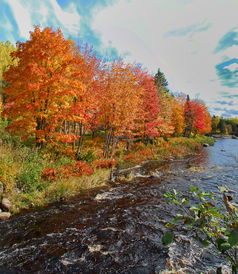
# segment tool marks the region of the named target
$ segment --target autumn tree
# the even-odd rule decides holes
[[[72,114],[69,110],[77,97],[80,91],[84,89],[84,85],[78,79],[82,72],[74,69],[77,63],[83,62],[82,59],[75,59],[72,50],[72,45],[69,41],[65,40],[61,31],[54,31],[50,28],[46,28],[42,30],[38,27],[35,27],[34,31],[30,33],[30,39],[24,43],[18,43],[16,51],[11,54],[14,61],[19,60],[17,67],[11,66],[4,76],[9,85],[5,90],[7,97],[7,102],[4,113],[12,120],[8,130],[17,135],[23,135],[26,137],[34,135],[37,145],[40,146],[47,142],[72,142],[75,138],[79,138],[79,136],[72,135],[61,132],[63,121],[72,119]]]
[[[100,114],[99,112],[100,121],[105,131],[105,137],[104,156],[107,157],[113,154],[117,143],[120,137],[132,137],[137,128],[137,121],[140,117],[139,113],[142,108],[143,100],[143,89],[140,87],[135,67],[129,64],[125,64],[120,61],[110,64],[106,72],[104,80],[105,86],[100,98]]]
[[[204,127],[201,131],[202,134],[210,133],[212,131],[211,122],[211,116],[207,108],[207,107],[204,102],[201,102],[202,108],[203,108],[204,116]]]
[[[83,83],[83,89],[77,89],[75,94],[73,103],[69,109],[69,113],[73,114],[70,121],[64,120],[64,134],[71,134],[81,137],[72,142],[72,147],[75,152],[77,157],[79,157],[82,150],[84,138],[86,131],[93,130],[97,125],[97,116],[99,109],[99,97],[101,92],[103,88],[102,77],[100,77],[101,73],[102,73],[101,68],[102,62],[88,45],[78,46],[79,47],[74,46],[74,56],[78,62],[77,61],[73,69],[78,72],[77,80],[79,83]]]
[[[140,71],[140,76],[139,74],[140,82],[140,86],[142,87],[144,95],[143,100],[144,116],[140,118],[141,122],[143,117],[144,117],[144,137],[148,139],[148,140],[152,140],[155,138],[160,136],[159,132],[159,128],[161,123],[158,119],[160,108],[158,93],[157,89],[155,85],[153,77],[146,72],[142,71]]]
[[[4,92],[6,99],[3,112],[11,122],[7,129],[12,133],[26,138],[34,136],[37,146],[41,147],[45,144],[50,144],[58,149],[66,150],[74,154],[77,158],[81,158],[85,134],[95,133],[99,128],[105,135],[104,157],[112,156],[120,139],[132,140],[135,135],[151,141],[160,136],[180,136],[184,129],[185,135],[209,132],[210,126],[210,116],[204,103],[194,100],[190,101],[188,96],[186,101],[178,99],[168,91],[168,83],[163,73],[159,69],[157,74],[153,77],[136,65],[126,64],[121,61],[103,63],[88,45],[78,46],[71,40],[65,40],[61,31],[55,31],[50,28],[41,29],[35,26],[34,32],[30,32],[30,39],[24,43],[18,43],[16,50],[9,44],[0,44],[0,59],[3,51],[6,59],[1,59],[3,64],[0,73],[0,77],[4,78]]]
[[[165,137],[171,136],[174,132],[175,128],[173,118],[174,120],[173,113],[173,105],[174,99],[172,95],[166,90],[162,88],[159,90],[158,91],[158,95],[160,106],[160,110],[158,118],[158,122],[159,120],[160,122],[159,132],[160,136],[167,136]]]
[[[184,108],[185,125],[185,129],[184,132],[185,136],[189,136],[192,134],[197,135],[195,134],[201,133],[210,132],[211,128],[211,124],[210,117],[204,103],[202,101],[196,100],[190,100],[189,96],[187,96],[187,99]]]
[[[184,115],[184,111],[183,106],[180,101],[179,99],[174,97],[172,101],[172,122],[174,129],[173,135],[176,136],[180,136],[183,134],[184,130],[185,122]]]

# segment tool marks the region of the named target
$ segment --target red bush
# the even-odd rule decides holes
[[[52,168],[45,168],[43,171],[41,176],[43,180],[44,179],[47,180],[52,181],[57,179],[57,173],[56,169]]]
[[[114,159],[102,159],[98,160],[94,162],[94,166],[97,168],[110,168],[114,167],[118,165],[118,162]]]
[[[81,161],[77,161],[76,163],[69,165],[60,167],[62,171],[63,177],[67,178],[71,176],[78,176],[85,175],[90,176],[94,171],[92,167],[86,163]]]
[[[72,176],[80,176],[85,175],[90,176],[94,172],[93,168],[86,163],[81,161],[78,161],[74,163],[74,164],[62,166],[58,168],[45,168],[41,176],[43,180],[44,179],[51,181],[58,179],[59,177],[68,178]]]

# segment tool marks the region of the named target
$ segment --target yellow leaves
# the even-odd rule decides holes
[[[3,73],[7,71],[11,65],[16,66],[18,61],[17,60],[13,58],[12,53],[17,49],[9,42],[0,42],[0,79],[1,81],[3,77]]]
[[[172,122],[174,126],[174,134],[179,135],[181,135],[183,133],[185,124],[184,117],[183,106],[175,99],[173,99],[172,103],[173,107],[172,112],[173,110],[172,121]]]

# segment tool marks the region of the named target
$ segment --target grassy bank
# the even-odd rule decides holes
[[[100,159],[100,144],[92,149],[90,142],[85,146],[81,161],[76,161],[72,158],[62,153],[55,154],[48,151],[40,151],[35,148],[29,143],[23,143],[16,137],[12,137],[5,132],[2,127],[0,134],[0,185],[3,191],[0,195],[8,198],[12,201],[14,206],[13,210],[14,214],[24,208],[30,208],[47,204],[65,198],[79,194],[83,190],[107,185],[108,180],[112,166],[117,166],[120,168],[124,168],[132,166],[146,160],[155,159],[159,160],[181,158],[195,153],[201,148],[203,143],[213,144],[213,139],[208,137],[200,136],[189,138],[179,137],[166,140],[160,137],[155,145],[146,145],[142,143],[135,143],[132,147],[130,151],[125,150],[125,145],[121,144],[117,148],[114,159]]]
[[[132,147],[132,151],[128,152],[125,152],[122,156],[118,157],[119,168],[125,168],[133,166],[143,161],[150,160],[159,160],[180,159],[190,155],[198,152],[202,148],[203,144],[207,144],[212,145],[214,144],[214,139],[209,137],[203,136],[198,136],[189,138],[183,137],[176,137],[170,138],[166,140],[162,138],[158,138],[157,142],[153,145],[145,145],[141,143],[136,144]]]

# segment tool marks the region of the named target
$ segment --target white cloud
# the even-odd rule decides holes
[[[68,6],[67,10],[63,10],[57,2],[56,0],[49,0],[49,4],[50,3],[53,10],[52,14],[56,16],[61,25],[69,31],[71,35],[77,35],[79,31],[80,17],[80,16],[77,12],[77,10],[74,4],[72,3]]]
[[[229,31],[238,25],[237,19],[238,1],[234,0],[191,0],[185,1],[169,0],[129,0],[119,0],[118,3],[98,12],[95,16],[92,25],[95,31],[100,33],[104,46],[111,45],[118,49],[122,54],[129,51],[130,53],[126,60],[129,62],[137,61],[143,63],[151,72],[155,73],[158,67],[164,72],[168,79],[171,89],[175,91],[181,91],[191,94],[192,97],[198,94],[200,98],[207,101],[211,106],[216,98],[218,91],[228,91],[221,84],[216,74],[215,66],[223,61],[224,55],[233,58],[238,56],[237,47],[227,49],[226,52],[214,53],[219,40]],[[171,35],[175,29],[177,34],[181,31],[181,35]],[[230,93],[235,91],[229,88]],[[190,26],[189,31],[184,31]],[[167,37],[166,33],[171,33]]]
[[[231,98],[225,98],[221,96],[218,96],[217,99],[219,99],[215,102],[212,102],[211,106],[210,104],[210,108],[211,114],[215,114],[221,116],[225,116],[230,113],[233,112],[237,112],[238,100],[238,98],[233,98],[231,101]]]
[[[102,51],[108,48],[115,47],[128,62],[140,62],[153,73],[159,68],[163,71],[168,79],[171,90],[189,93],[192,97],[198,94],[200,98],[206,101],[213,110],[215,102],[219,96],[217,92],[227,92],[227,94],[236,94],[238,90],[222,86],[216,72],[215,66],[232,58],[238,58],[238,46],[233,46],[215,54],[214,51],[217,47],[220,40],[227,33],[238,29],[237,13],[238,5],[238,0],[132,0],[119,0],[113,5],[109,5],[103,8],[93,10],[92,26],[95,33],[99,34],[103,44]],[[0,0],[9,5],[18,26],[20,37],[28,39],[30,31],[36,23],[43,27],[50,26],[54,28],[60,27],[66,35],[77,37],[80,30],[80,16],[75,5],[80,5],[79,1],[69,2],[68,6],[62,8],[56,0]],[[4,22],[8,32],[8,38],[17,37],[10,21],[5,18],[1,18],[0,22]],[[235,70],[234,64],[230,69]]]
[[[6,40],[7,40],[14,44],[15,43],[15,39],[12,33],[14,31],[13,26],[9,18],[4,14],[3,15],[1,19],[3,20],[0,20],[0,29],[3,29],[4,30],[3,33],[5,36]]]
[[[72,2],[66,9],[62,9],[56,0],[49,0],[45,1],[39,0],[8,0],[7,2],[12,10],[15,20],[18,26],[20,37],[27,39],[29,38],[29,31],[33,29],[33,25],[39,25],[43,27],[52,26],[55,28],[59,27],[71,35],[77,35],[79,31],[80,16],[77,12],[76,6]]]
[[[231,64],[225,67],[225,68],[230,70],[230,71],[234,72],[238,70],[238,64],[236,63],[232,63],[234,64]]]
[[[27,7],[25,7],[23,2],[18,0],[8,0],[8,2],[7,2],[10,6],[17,24],[18,26],[20,36],[24,38],[28,38],[29,36],[29,30],[33,28],[32,27],[31,15],[29,12]]]

